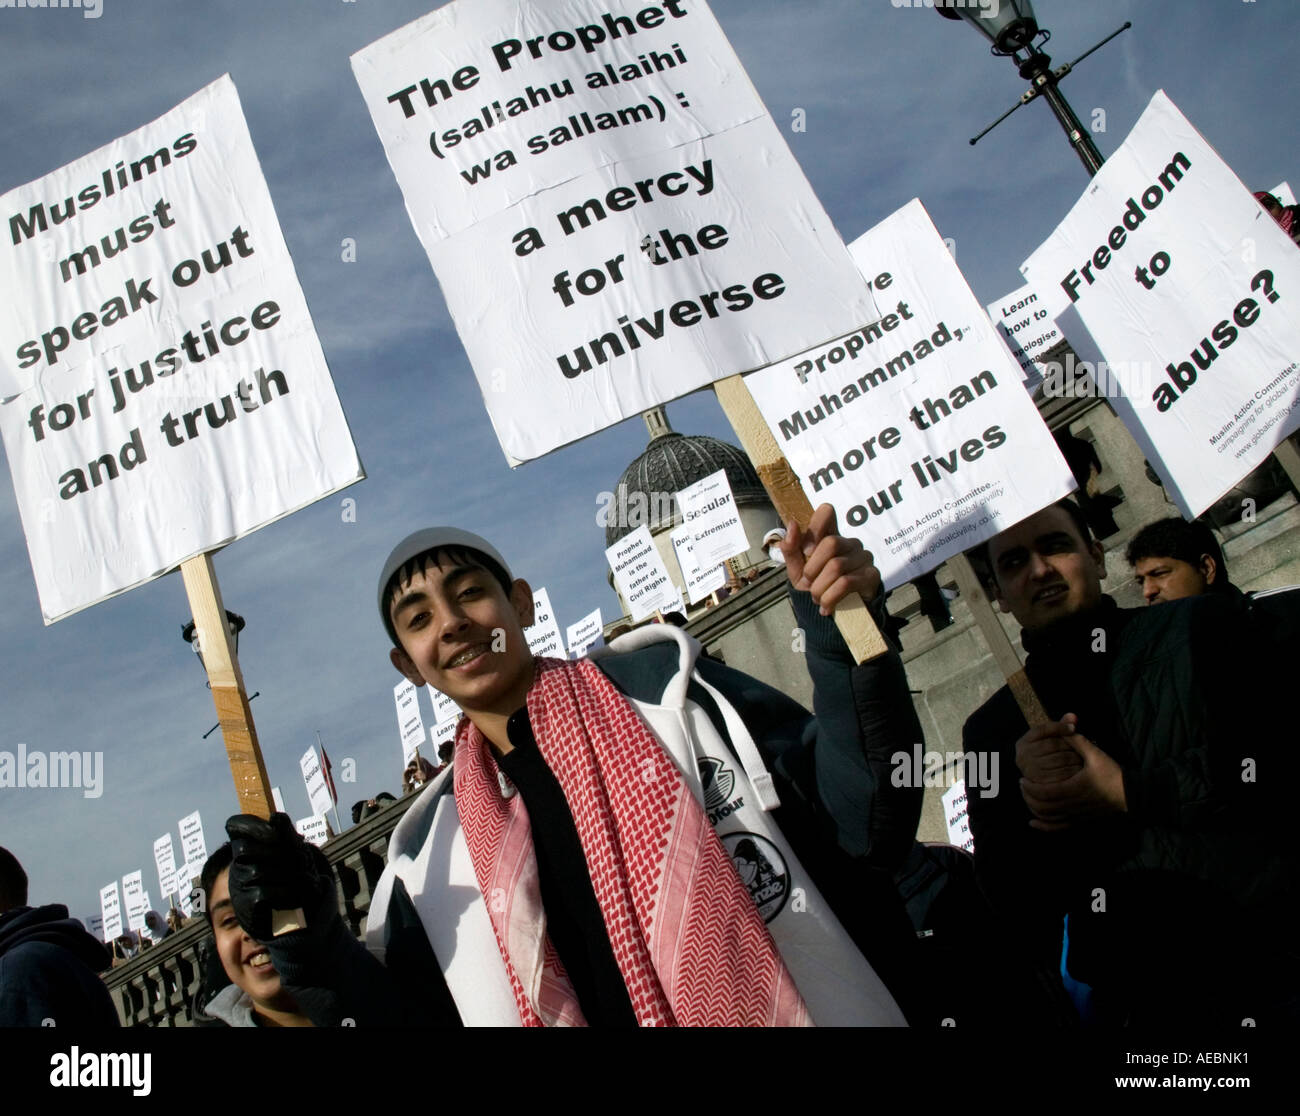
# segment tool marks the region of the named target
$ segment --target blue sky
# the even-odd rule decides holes
[[[597,498],[645,446],[644,424],[635,419],[511,472],[494,438],[475,382],[348,65],[353,52],[430,10],[427,0],[262,0],[104,0],[97,20],[76,9],[0,9],[0,194],[38,177],[155,118],[227,71],[232,75],[368,480],[231,545],[214,559],[226,605],[248,618],[239,653],[267,766],[295,818],[309,813],[297,759],[320,731],[338,776],[344,758],[356,761],[356,783],[338,783],[343,815],[356,799],[400,789],[400,754],[386,641],[372,599],[379,566],[397,538],[431,522],[457,522],[496,540],[517,574],[548,588],[562,627],[599,606],[608,618],[618,605],[607,585]],[[895,0],[715,0],[711,6],[842,237],[849,241],[916,195],[925,203],[982,304],[1020,286],[1019,263],[1047,236],[1083,190],[1087,177],[1045,105],[1027,105],[972,149],[966,141],[1013,103],[1024,86],[1009,62],[992,58],[974,31]],[[190,611],[176,573],[44,628],[11,485],[0,487],[0,749],[103,751],[104,793],[91,801],[75,790],[0,789],[0,841],[27,866],[34,903],[64,901],[78,917],[97,911],[99,886],[140,868],[158,905],[151,843],[193,810],[201,810],[210,849],[237,806],[220,733],[200,739],[216,718],[200,667],[179,636]],[[1300,179],[1289,114],[1300,82],[1293,60],[1300,10],[1291,0],[1044,0],[1037,6],[1057,64],[1070,60],[1128,19],[1135,27],[1086,61],[1063,86],[1083,121],[1105,120],[1095,139],[1105,155],[1120,143],[1157,88],[1163,88],[1252,189]],[[707,391],[668,407],[676,429],[730,438],[729,427]],[[789,131],[794,109],[805,110],[806,131]],[[355,239],[356,262],[343,263],[340,244]],[[356,500],[356,522],[344,522],[342,498]]]

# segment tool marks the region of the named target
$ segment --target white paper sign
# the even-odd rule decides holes
[[[613,572],[618,589],[627,605],[634,623],[671,604],[677,596],[676,589],[661,560],[647,527],[643,525],[606,549],[607,560]]]
[[[320,815],[316,815],[295,821],[295,827],[298,833],[311,843],[319,847],[325,844],[328,838],[328,828],[326,818]]]
[[[159,576],[187,557],[215,549],[357,480],[363,475],[232,84],[227,75],[154,122],[0,198],[0,291],[0,399],[0,424],[46,624]]]
[[[408,763],[424,740],[425,730],[418,703],[418,691],[411,682],[404,680],[394,687],[394,693],[404,764]]]
[[[528,460],[716,380],[807,348],[872,316],[871,296],[704,0],[647,5],[644,0],[457,0],[394,32],[352,57],[353,70],[477,376],[498,438],[511,463]]]
[[[915,199],[854,242],[850,249],[890,310],[882,319],[830,344],[746,377],[747,385],[814,507],[828,501],[835,507],[840,532],[857,536],[871,552],[888,588],[915,578],[1071,492],[1077,486],[1053,439],[1021,382],[1021,373],[970,290],[921,203]]]
[[[566,658],[564,642],[546,588],[540,588],[534,591],[534,623],[524,631],[530,649],[535,656],[558,658]]]
[[[1021,267],[1071,339],[1072,310],[1096,344],[1123,396],[1112,401],[1187,519],[1201,513],[1300,426],[1300,254],[1271,217],[1163,92],[1157,93],[1122,146],[1109,159],[1057,230]]]
[[[177,888],[177,878],[174,846],[169,832],[156,840],[153,845],[153,852],[160,885],[160,894],[165,897],[171,895]]]
[[[436,766],[440,762],[439,755],[439,748],[443,743],[453,740],[458,726],[458,719],[451,719],[431,727],[430,732],[430,737],[433,749],[431,762]]]
[[[325,814],[333,804],[321,766],[314,747],[309,747],[299,760],[311,808],[314,814]]]
[[[84,924],[87,931],[91,936],[103,941],[107,941],[104,936],[104,921],[102,915],[92,915],[85,916]]]
[[[719,470],[674,494],[686,526],[691,528],[693,557],[699,568],[706,570],[748,550],[749,545],[725,471]]]
[[[140,932],[145,927],[144,916],[148,909],[141,871],[138,870],[122,878],[122,891],[128,930]]]
[[[450,721],[454,723],[461,713],[461,708],[454,700],[431,686],[425,685],[433,705],[435,725],[440,725]]]
[[[947,828],[949,843],[974,854],[974,841],[970,828],[968,814],[968,797],[964,780],[958,780],[943,794],[941,800]]]
[[[1041,357],[1063,340],[1059,327],[1032,286],[1026,285],[987,306],[988,315],[1019,365],[1024,379],[1039,379],[1046,373]]]
[[[603,628],[601,620],[601,610],[597,608],[575,624],[568,626],[566,635],[570,658],[575,659],[583,657],[590,650],[603,644]]]
[[[276,812],[287,813],[281,791],[280,787],[276,786],[272,788],[272,797]]]
[[[197,811],[181,819],[178,825],[185,864],[185,874],[191,880],[200,876],[204,864],[208,856],[200,814]]]
[[[103,932],[103,941],[108,944],[123,933],[122,914],[117,882],[115,881],[100,889],[101,912]]]

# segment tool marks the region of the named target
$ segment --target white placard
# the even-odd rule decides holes
[[[324,845],[328,839],[328,827],[326,817],[316,815],[295,821],[295,829],[306,840],[318,847]]]
[[[310,806],[314,814],[325,814],[333,804],[325,778],[314,747],[309,747],[300,759],[300,765],[309,799]]]
[[[123,933],[123,928],[121,906],[117,882],[115,881],[100,889],[100,895],[103,941],[108,944]]]
[[[122,878],[122,891],[128,929],[137,933],[145,928],[144,916],[148,908],[141,870],[138,870]]]
[[[996,301],[987,305],[987,312],[995,327],[1019,365],[1024,379],[1041,379],[1046,371],[1042,356],[1063,340],[1058,324],[1047,310],[1033,287],[1026,285]]]
[[[706,571],[701,569],[695,558],[692,527],[688,524],[683,524],[671,532],[670,537],[685,582],[686,592],[692,605],[727,583],[727,571],[724,565],[719,564]]]
[[[107,941],[104,937],[104,920],[102,915],[96,915],[92,914],[87,916],[83,921],[87,932],[97,939],[103,941]]]
[[[441,762],[439,755],[439,747],[445,742],[453,740],[458,726],[458,719],[451,719],[431,727],[430,732],[430,737],[433,748],[431,762],[436,766]]]
[[[456,722],[461,712],[461,708],[453,699],[430,685],[426,685],[426,689],[431,699],[434,712],[434,725],[441,725],[449,721]]]
[[[0,423],[46,624],[159,576],[190,556],[212,550],[362,478],[363,474],[265,184],[233,84],[227,75],[155,121],[1,198],[0,291],[0,398]]]
[[[171,835],[167,833],[157,839],[153,845],[154,858],[160,885],[160,893],[164,898],[170,895],[178,889],[174,847]]]
[[[567,626],[567,642],[570,658],[575,659],[581,658],[594,648],[603,645],[603,628],[601,618],[601,611],[598,607],[575,624]]]
[[[949,843],[974,854],[974,841],[970,828],[968,813],[968,797],[964,780],[958,780],[949,787],[941,797]]]
[[[500,443],[511,463],[523,462],[718,379],[799,351],[871,317],[873,302],[825,214],[704,0],[647,6],[643,0],[457,0],[390,34],[352,57],[353,69],[467,352]]]
[[[1122,146],[1111,156],[1057,230],[1021,267],[1069,338],[1072,323],[1082,323],[1108,364],[1108,378],[1123,394],[1111,400],[1187,519],[1199,514],[1261,462],[1285,436],[1300,427],[1300,327],[1294,307],[1300,302],[1300,252],[1267,212],[1162,91],[1157,93]]]
[[[814,508],[826,501],[835,506],[840,532],[857,536],[871,552],[888,588],[913,579],[1071,492],[1077,486],[1053,439],[1021,382],[1021,373],[970,290],[921,203],[915,199],[854,242],[850,249],[890,310],[882,319],[830,344],[751,375],[745,381]]]
[[[718,471],[675,493],[675,498],[686,525],[692,530],[693,554],[698,566],[706,570],[748,550],[749,544],[725,470]]]
[[[634,623],[671,604],[677,596],[676,589],[661,560],[647,527],[643,525],[606,549],[607,561],[613,572],[618,589],[627,605],[631,618]]]
[[[200,814],[196,811],[180,820],[178,825],[181,841],[186,876],[190,881],[199,877],[208,856]]]
[[[524,631],[530,649],[535,656],[564,659],[566,655],[564,641],[545,587],[534,591],[533,599],[534,611],[534,623]]]
[[[408,763],[424,740],[425,730],[418,703],[418,690],[409,680],[404,680],[394,687],[394,695],[404,764]]]
[[[287,813],[280,787],[276,786],[272,788],[272,797],[276,812]]]

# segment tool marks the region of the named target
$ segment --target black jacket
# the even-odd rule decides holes
[[[1077,713],[1081,732],[1123,768],[1127,810],[1047,834],[1033,829],[1018,783],[1014,743],[1028,728],[1006,686],[965,722],[964,748],[999,753],[1001,793],[969,800],[979,883],[1038,965],[1052,968],[1060,954],[1063,917],[1070,915],[1070,975],[1094,986],[1115,1021],[1234,1021],[1276,1006],[1297,960],[1293,950],[1278,939],[1294,925],[1293,858],[1287,852],[1272,794],[1288,776],[1278,694],[1262,684],[1268,668],[1249,613],[1234,600],[1198,597],[1136,611],[1121,610],[1107,597],[1096,611],[1025,638],[1027,673],[1051,718]]]
[[[50,905],[37,908],[19,907],[0,916],[0,1027],[39,1026],[49,1019],[58,1027],[94,1028],[119,1026],[119,1020],[108,991],[98,973],[111,967],[111,956],[106,946],[87,932],[78,921],[69,918],[66,906]]]

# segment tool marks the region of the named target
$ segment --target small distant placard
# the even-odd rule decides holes
[[[634,623],[652,615],[656,610],[669,608],[678,597],[675,586],[662,562],[648,529],[643,525],[606,549],[606,555],[620,593],[627,604],[631,618]]]
[[[169,832],[156,840],[153,846],[154,857],[160,885],[160,891],[163,896],[168,896],[175,892],[177,885],[177,877],[173,842]]]
[[[417,688],[409,681],[404,680],[394,687],[394,695],[404,764],[408,763],[424,740],[425,729],[419,709]]]
[[[449,721],[454,723],[458,718],[461,712],[460,706],[450,697],[431,686],[425,685],[431,699],[434,712],[434,725],[441,725]]]
[[[592,649],[603,644],[603,629],[601,621],[601,610],[598,608],[567,629],[567,640],[570,658],[579,659]]]
[[[103,939],[107,944],[123,933],[121,906],[117,882],[115,881],[101,888],[100,895]]]
[[[533,599],[534,609],[534,623],[524,633],[530,649],[535,656],[565,659],[565,646],[546,588],[540,588],[534,591]]]
[[[301,819],[295,822],[295,827],[298,833],[307,841],[318,847],[324,845],[328,838],[328,827],[325,817],[317,815]]]
[[[200,814],[196,811],[180,820],[179,825],[186,877],[191,880],[199,877],[208,856]]]
[[[314,747],[309,747],[299,760],[311,808],[314,814],[325,814],[332,805],[332,799]]]
[[[942,796],[942,801],[949,843],[974,854],[974,840],[970,829],[968,813],[968,797],[964,780],[957,780]]]
[[[282,813],[287,813],[280,787],[277,786],[272,788],[272,796],[276,811]]]
[[[138,870],[123,877],[122,881],[123,895],[128,927],[131,931],[142,931],[145,926],[144,916],[148,909],[141,871]]]
[[[709,570],[702,570],[695,558],[691,525],[684,524],[672,531],[670,536],[686,587],[686,594],[693,605],[727,583],[726,567],[720,563]]]
[[[707,570],[747,551],[749,545],[725,470],[718,471],[677,492],[675,498],[686,525],[690,527],[695,560],[700,568]]]

